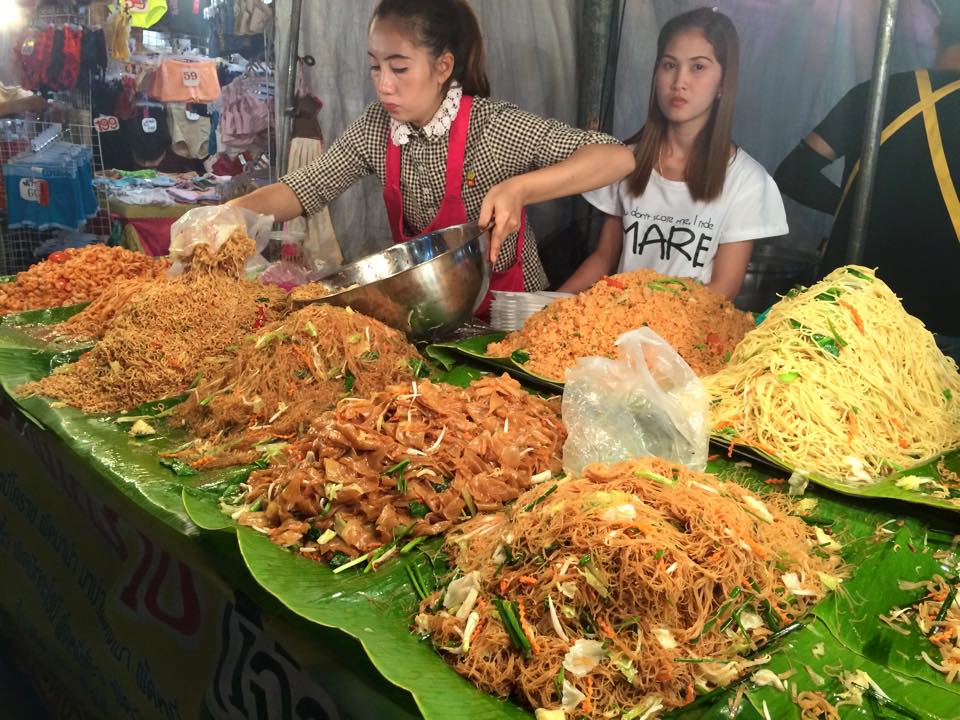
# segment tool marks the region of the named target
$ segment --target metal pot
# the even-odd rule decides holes
[[[351,308],[402,331],[412,340],[429,340],[450,332],[472,315],[486,294],[489,286],[491,267],[489,258],[490,232],[481,230],[475,223],[465,223],[423,235],[343,267],[335,274],[323,279],[324,284],[341,290],[325,297],[293,302],[297,308],[317,301]]]

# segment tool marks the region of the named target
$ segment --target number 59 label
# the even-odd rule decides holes
[[[200,84],[198,72],[194,70],[182,70],[182,84],[186,87],[196,87]]]

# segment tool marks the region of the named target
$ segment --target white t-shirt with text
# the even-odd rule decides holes
[[[739,148],[728,166],[722,193],[713,201],[693,201],[685,182],[665,179],[654,169],[643,194],[637,198],[629,193],[626,180],[582,194],[584,198],[599,210],[609,215],[622,217],[624,233],[619,272],[648,268],[666,275],[693,278],[705,283],[711,281],[714,258],[720,244],[784,235],[788,230],[783,202],[777,185],[763,166]]]

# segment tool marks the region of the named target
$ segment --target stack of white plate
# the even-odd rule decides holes
[[[527,318],[556,300],[573,296],[569,293],[549,292],[515,292],[493,291],[493,299],[491,303],[491,317],[490,324],[496,330],[509,332],[520,329]]]

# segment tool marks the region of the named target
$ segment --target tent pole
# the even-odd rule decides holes
[[[291,0],[290,22],[286,46],[286,56],[283,60],[286,68],[286,76],[284,80],[283,95],[279,99],[282,103],[280,117],[281,124],[278,130],[277,146],[278,164],[278,177],[287,173],[289,153],[289,146],[291,141],[293,117],[296,110],[296,86],[299,52],[299,31],[301,20],[302,0]]]
[[[860,264],[863,258],[870,213],[872,194],[875,178],[890,69],[890,57],[899,0],[882,0],[873,71],[868,97],[867,116],[861,153],[861,165],[852,214],[846,261],[852,264]]]

